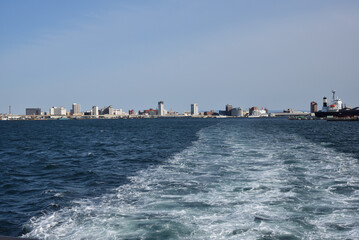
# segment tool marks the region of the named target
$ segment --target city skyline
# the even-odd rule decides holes
[[[198,113],[203,112],[213,111],[218,113],[222,111],[227,112],[227,113],[233,109],[237,108],[245,110],[249,110],[254,107],[258,108],[258,106],[252,105],[248,107],[244,107],[239,104],[234,104],[234,108],[233,108],[232,104],[228,103],[222,108],[211,108],[205,109],[199,108],[199,103],[191,103],[188,108],[183,111],[179,111],[170,107],[167,110],[164,106],[164,101],[158,101],[156,108],[154,104],[143,109],[130,107],[119,106],[111,104],[105,106],[104,105],[102,109],[110,108],[115,111],[127,112],[134,111],[135,113],[143,111],[154,110],[158,111],[159,115],[164,115],[164,111],[173,111],[179,113],[184,113],[189,112],[193,115],[198,115]],[[13,112],[11,104],[8,107],[8,112],[0,112],[0,114],[26,115],[32,115],[27,113],[27,111],[34,112],[48,113],[52,116],[54,111],[60,111],[64,113],[69,113],[70,115],[74,115],[91,112],[92,111],[98,112],[101,106],[96,105],[92,105],[92,107],[83,109],[81,104],[77,103],[72,103],[71,108],[67,108],[65,105],[55,106],[51,106],[48,111],[43,111],[44,108],[40,106],[29,106],[25,108],[23,112]],[[295,109],[296,110],[306,112],[314,112],[318,110],[318,103],[314,101],[311,101],[307,109]],[[276,112],[285,111],[289,109],[294,109],[293,107],[287,105],[287,108],[279,109],[268,108],[267,106],[263,105],[259,105],[261,109],[266,109],[272,112]],[[344,106],[352,107],[347,105],[346,105],[344,102]],[[324,96],[323,100],[328,98]],[[313,104],[317,106],[314,108]]]
[[[359,72],[357,66],[359,62],[359,1],[261,1],[255,4],[247,1],[197,1],[193,2],[171,1],[102,2],[81,0],[74,2],[61,1],[51,2],[41,0],[34,2],[4,1],[0,3],[0,81],[0,113],[7,113],[10,104],[14,113],[22,113],[26,107],[40,107],[45,110],[53,106],[63,106],[70,110],[72,102],[80,102],[83,109],[91,109],[92,105],[105,106],[112,104],[117,107],[132,109],[146,109],[154,106],[161,99],[168,103],[168,107],[181,112],[190,110],[188,106],[192,103],[199,103],[201,110],[220,109],[228,103],[245,108],[260,106],[275,110],[291,108],[308,111],[311,100],[320,103],[324,96],[330,97],[330,90],[335,88],[339,97],[349,106],[359,106],[358,86]]]
[[[227,106],[232,106],[232,104],[227,104],[221,108],[215,109],[216,108],[201,109],[199,103],[192,103],[188,105],[188,108],[183,111],[178,111],[170,107],[168,108],[164,106],[164,101],[158,101],[156,108],[155,104],[146,108],[141,109],[137,108],[123,108],[122,106],[112,105],[112,104],[104,106],[93,105],[92,107],[83,109],[81,103],[73,103],[70,105],[68,105],[72,107],[66,107],[66,105],[53,106],[48,109],[43,108],[40,106],[31,106],[27,107],[21,112],[12,112],[12,105],[8,106],[8,112],[0,112],[0,114],[23,115],[40,115],[39,112],[42,114],[55,115],[54,112],[59,111],[63,113],[58,115],[75,115],[93,112],[93,111],[97,112],[102,109],[105,109],[110,107],[114,110],[119,110],[125,113],[132,111],[136,113],[141,112],[148,110],[154,110],[158,111],[158,116],[165,115],[164,112],[172,111],[181,114],[185,113],[189,113],[192,115],[197,115],[202,112],[213,111],[217,113],[223,111],[228,113]],[[261,105],[259,106],[243,107],[237,104],[234,104],[234,109],[237,108],[245,110],[248,110],[254,107],[262,109],[266,109],[271,112],[278,111],[284,111],[290,108],[290,107],[282,109],[270,109],[266,107]],[[308,106],[308,109],[295,109],[299,111],[310,112],[311,106]],[[31,112],[37,112],[37,114],[27,114],[28,109]],[[74,107],[79,110],[75,111],[74,112]],[[97,113],[93,115],[98,115]],[[313,102],[309,103],[312,104]]]

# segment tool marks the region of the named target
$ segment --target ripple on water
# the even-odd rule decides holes
[[[358,161],[350,154],[336,150],[334,144],[319,144],[327,140],[312,141],[313,136],[306,129],[315,128],[319,122],[303,123],[311,126],[301,129],[291,121],[277,120],[249,121],[243,120],[228,120],[200,131],[198,140],[174,155],[168,155],[169,146],[161,146],[147,154],[145,150],[122,142],[123,146],[115,151],[115,144],[99,139],[94,142],[91,149],[68,152],[61,160],[65,169],[61,174],[66,183],[74,183],[70,189],[66,184],[44,189],[40,194],[48,195],[47,210],[42,215],[37,214],[27,224],[28,237],[37,237],[43,239],[215,239],[348,239],[358,236],[358,218],[359,214],[358,189]],[[82,192],[81,185],[96,186],[96,182],[114,183],[111,191],[90,195]],[[130,175],[116,174],[103,178],[107,165],[114,172],[124,169],[129,170],[136,168],[135,173]],[[139,167],[159,151],[156,164]],[[143,141],[137,137],[130,140],[132,144],[144,146],[137,141]],[[98,136],[103,135],[109,137],[112,133],[106,129]],[[121,175],[125,178],[120,184],[114,185]],[[80,166],[82,162],[86,162],[86,167]],[[165,156],[163,161],[159,161],[160,156]],[[151,138],[146,144],[156,140]],[[49,162],[42,166],[54,164]],[[45,189],[50,190],[44,194]],[[53,168],[49,172],[57,170]]]

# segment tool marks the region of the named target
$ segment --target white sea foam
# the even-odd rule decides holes
[[[228,126],[224,124],[210,127],[199,132],[199,139],[189,148],[176,155],[165,164],[140,171],[134,176],[130,178],[131,182],[116,189],[110,194],[98,198],[73,201],[72,206],[37,218],[32,218],[29,224],[32,230],[26,237],[37,237],[43,239],[254,239],[261,238],[336,239],[346,237],[359,237],[358,212],[358,190],[359,177],[351,173],[359,171],[357,160],[345,154],[336,152],[322,144],[315,144],[295,135],[282,132],[274,135],[238,126]],[[350,195],[341,194],[340,189],[357,186]],[[252,138],[243,138],[248,135]]]

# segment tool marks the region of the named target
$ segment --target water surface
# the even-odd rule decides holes
[[[0,191],[0,235],[22,235],[44,239],[355,239],[359,238],[359,124],[355,122],[292,121],[282,119],[154,119],[150,120],[126,120],[14,122],[1,123],[2,136],[0,159],[2,168],[5,173],[1,176]]]

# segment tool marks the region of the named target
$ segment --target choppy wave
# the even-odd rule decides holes
[[[172,157],[166,163],[138,171],[135,176],[130,177],[130,183],[120,186],[109,194],[96,198],[76,200],[68,207],[31,219],[27,226],[30,231],[25,237],[36,237],[42,239],[355,239],[359,238],[359,167],[358,160],[349,154],[340,153],[322,144],[311,142],[294,133],[265,131],[252,128],[238,122],[226,122],[200,130],[198,140],[190,147]]]

